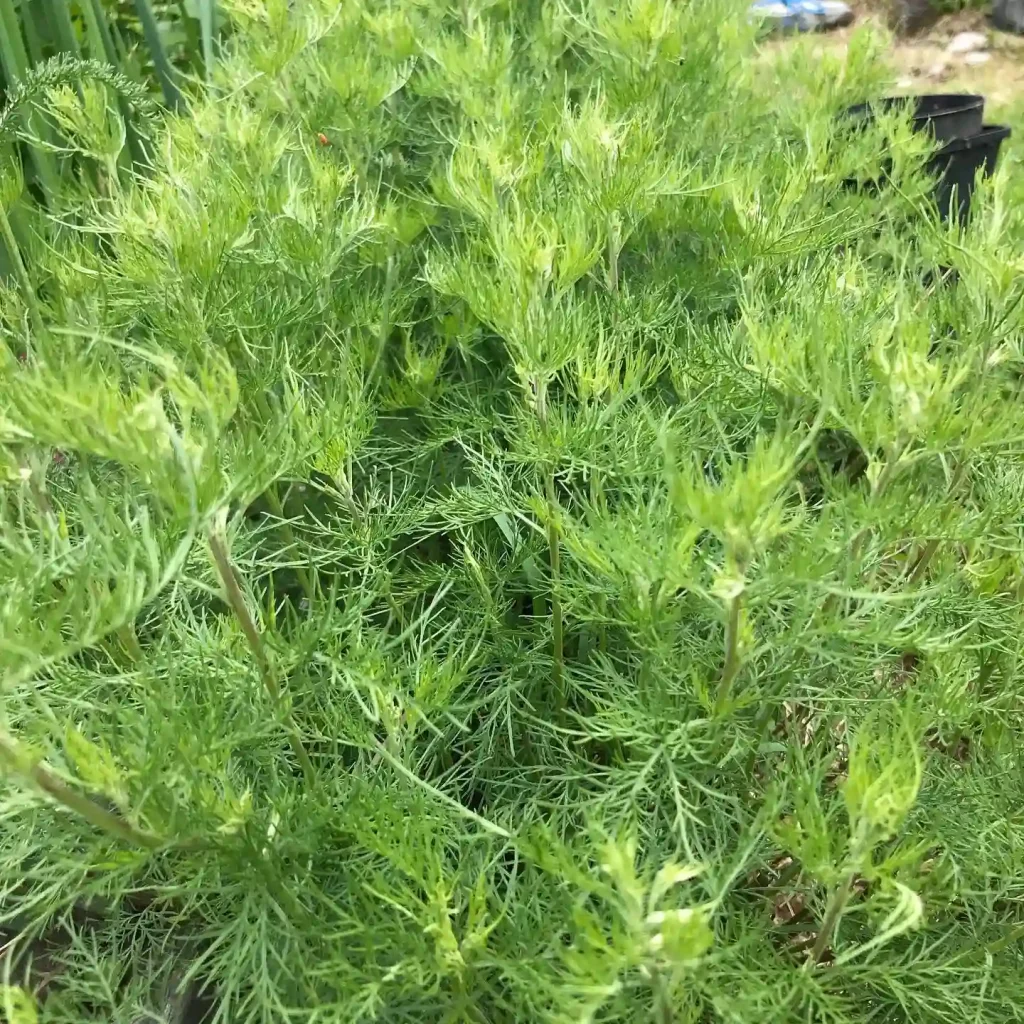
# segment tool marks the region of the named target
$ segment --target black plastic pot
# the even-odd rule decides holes
[[[992,20],[995,26],[1004,31],[1014,32],[1020,34],[1024,34],[1024,0],[995,0],[992,11]]]
[[[1011,130],[1008,126],[991,125],[984,127],[972,137],[951,142],[942,148],[929,162],[929,169],[938,178],[934,195],[940,216],[946,222],[954,212],[961,224],[967,223],[976,179],[979,171],[987,178],[994,172],[1002,142],[1011,135]]]
[[[921,96],[891,97],[857,105],[848,109],[847,113],[851,118],[869,120],[878,112],[891,112],[907,107],[911,108],[911,123],[915,131],[929,131],[938,143],[943,144],[977,135],[983,128],[984,96],[971,94],[929,94]]]

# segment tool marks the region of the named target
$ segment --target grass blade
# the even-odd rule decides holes
[[[75,57],[80,57],[80,49],[70,15],[68,5],[64,0],[43,0],[42,7],[42,18],[46,20],[49,30],[54,34],[54,41],[60,50],[68,53]],[[99,57],[98,52],[95,56]]]
[[[140,20],[158,81],[166,103],[174,111],[180,107],[182,100],[180,92],[175,81],[175,74],[162,43],[156,18],[149,0],[135,0],[135,8]]]
[[[107,21],[99,5],[99,0],[86,0],[81,8],[86,27],[86,31],[93,57],[104,60],[133,79],[137,79],[134,66],[131,62],[121,60]],[[146,159],[145,150],[131,119],[131,110],[122,97],[118,97],[118,106],[125,126],[126,142],[132,161],[137,164],[145,163]]]
[[[41,28],[37,27],[33,14],[34,10],[30,3],[23,2],[20,11],[22,18],[22,27],[28,55],[33,65],[40,63],[43,58],[43,40],[46,35],[46,28],[45,23]]]
[[[20,20],[11,0],[0,0],[0,69],[9,88],[16,82],[24,78],[31,67],[21,32]],[[54,197],[59,193],[60,181],[56,166],[49,154],[34,146],[30,148],[33,163],[40,183],[49,197]],[[24,110],[22,117],[34,128],[39,128],[38,117]]]
[[[28,67],[28,56],[22,39],[18,15],[11,0],[0,0],[0,67],[9,88],[17,80],[23,76]]]
[[[186,42],[186,51],[190,66],[198,67],[202,51],[199,34],[194,23],[195,19],[190,16],[184,0],[177,0],[176,6],[181,24],[185,34]]]
[[[98,7],[98,0],[86,0],[81,7],[81,11],[84,22],[89,51],[91,56],[97,59],[104,59],[115,66],[119,66],[107,26],[106,21]]]
[[[206,80],[211,81],[214,57],[213,51],[216,15],[216,0],[198,0],[198,4],[202,51]]]

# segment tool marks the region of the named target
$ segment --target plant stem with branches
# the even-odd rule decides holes
[[[553,675],[557,706],[561,711],[567,704],[564,677],[564,652],[563,619],[560,591],[561,580],[560,537],[557,515],[558,508],[555,481],[555,465],[549,461],[544,468],[544,484],[547,507],[547,538],[551,579],[550,602],[552,639]],[[536,385],[535,391],[537,419],[542,429],[548,431],[547,380]]]
[[[153,834],[138,828],[122,816],[104,806],[92,798],[77,791],[60,778],[46,763],[35,757],[14,737],[5,731],[0,731],[0,762],[9,770],[22,775],[53,800],[98,829],[121,841],[147,849],[155,849],[164,845],[164,840]]]
[[[741,665],[740,642],[740,634],[742,622],[743,598],[743,590],[729,598],[725,638],[725,654],[715,702],[716,712],[720,714],[727,706],[733,686]]]
[[[856,876],[855,872],[850,871],[831,894],[827,903],[825,914],[820,927],[807,964],[811,967],[819,962],[831,943],[835,932],[851,894]]]
[[[269,660],[261,634],[250,612],[238,579],[237,570],[231,561],[223,535],[218,529],[212,529],[209,534],[209,547],[229,605],[238,621],[255,660],[261,680],[279,714],[283,708],[282,692]],[[284,725],[292,747],[308,784],[314,786],[317,782],[316,773],[290,710],[284,708]]]
[[[0,201],[0,235],[7,249],[19,283],[34,332],[40,336],[46,332],[37,296],[20,251],[19,246],[3,203]]]

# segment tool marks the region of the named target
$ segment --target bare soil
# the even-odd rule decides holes
[[[967,11],[939,18],[924,30],[911,36],[893,37],[889,57],[893,73],[894,91],[898,93],[942,92],[975,92],[985,95],[987,120],[993,113],[998,117],[1024,102],[1024,37],[995,30],[984,11]],[[867,23],[873,23],[885,31],[884,5],[880,0],[852,0],[857,17],[850,27],[816,35],[812,48],[823,53],[845,49],[852,34]],[[964,31],[981,32],[988,38],[987,61],[973,65],[961,55],[948,54],[947,47],[954,36]],[[772,45],[785,45],[783,40]]]

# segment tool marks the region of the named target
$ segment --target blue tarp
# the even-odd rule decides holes
[[[751,17],[774,29],[793,31],[807,31],[837,27],[848,24],[853,20],[854,14],[849,5],[839,0],[757,0],[750,8]]]

